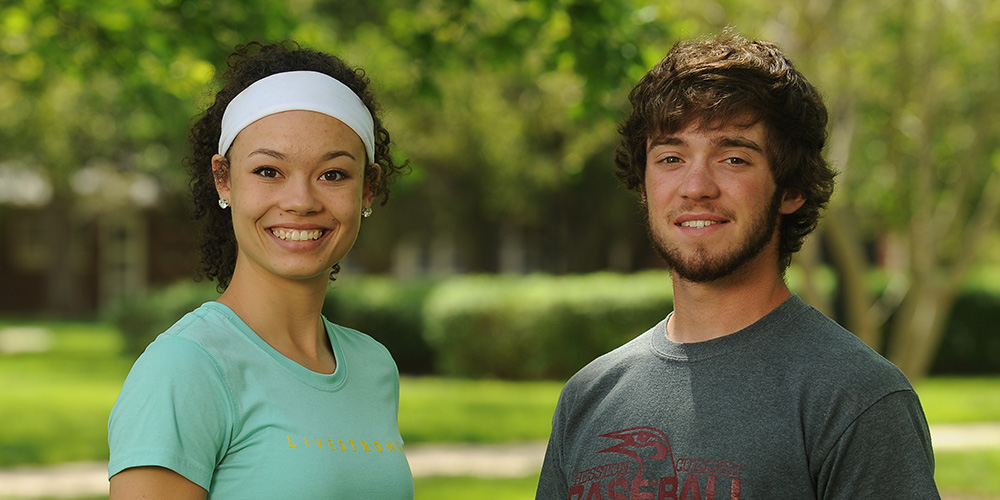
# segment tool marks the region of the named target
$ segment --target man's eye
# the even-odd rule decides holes
[[[262,177],[269,178],[277,178],[278,174],[277,170],[271,167],[259,167],[255,169],[254,168],[253,173]]]
[[[748,163],[747,161],[741,158],[735,157],[731,157],[733,158],[728,158],[723,162],[733,165],[747,165]]]
[[[660,161],[663,163],[677,163],[682,162],[680,158],[676,156],[667,156]]]

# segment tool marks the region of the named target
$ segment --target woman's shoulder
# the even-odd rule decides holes
[[[375,350],[388,352],[384,345],[372,336],[356,329],[332,322],[324,317],[323,320],[326,325],[327,331],[336,336],[342,344],[351,345],[359,348]]]
[[[149,346],[155,345],[159,342],[171,341],[170,339],[191,343],[209,351],[217,351],[232,348],[231,343],[245,336],[240,330],[245,327],[241,320],[228,308],[218,302],[210,301],[184,315],[157,337]]]
[[[236,336],[232,335],[233,328],[219,310],[216,303],[208,302],[183,316],[153,340],[145,349],[136,362],[137,365],[164,364],[174,367],[170,372],[179,372],[178,367],[193,367],[199,365],[215,365],[219,352],[227,349],[226,344],[233,342]]]

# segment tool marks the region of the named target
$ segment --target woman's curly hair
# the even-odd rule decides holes
[[[228,286],[235,268],[237,248],[230,212],[219,209],[212,158],[217,152],[223,114],[233,98],[253,83],[272,74],[304,70],[324,73],[338,80],[355,92],[370,111],[374,121],[374,158],[367,158],[366,165],[379,164],[381,171],[366,166],[365,176],[376,182],[374,191],[376,199],[385,205],[393,179],[407,168],[407,162],[397,165],[390,151],[390,136],[379,115],[380,110],[368,79],[363,69],[351,67],[338,57],[301,47],[295,42],[286,41],[270,44],[251,42],[237,47],[227,60],[227,69],[222,77],[223,87],[217,92],[213,103],[199,117],[188,134],[193,153],[183,161],[190,174],[195,220],[204,219],[201,249],[200,277],[216,280],[220,291]],[[332,280],[339,268],[337,264],[330,275]]]
[[[631,190],[644,191],[647,139],[664,134],[672,134],[695,122],[707,127],[721,127],[735,122],[739,125],[765,124],[767,132],[767,153],[779,193],[800,193],[805,199],[804,205],[792,214],[782,216],[779,232],[779,263],[783,271],[790,264],[792,254],[799,250],[806,236],[813,231],[833,192],[835,173],[821,154],[827,138],[828,113],[819,93],[792,64],[773,43],[761,41],[751,41],[728,31],[718,38],[675,45],[666,56],[639,81],[629,95],[633,110],[619,128],[621,139],[615,155],[615,175]]]

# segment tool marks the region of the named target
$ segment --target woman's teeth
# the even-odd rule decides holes
[[[323,235],[323,230],[306,230],[284,229],[272,229],[273,234],[280,239],[287,241],[305,241],[318,239]]]

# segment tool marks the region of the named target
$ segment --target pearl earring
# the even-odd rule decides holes
[[[220,198],[218,202],[220,208],[225,209],[229,207],[230,205],[228,200],[224,198]]]

